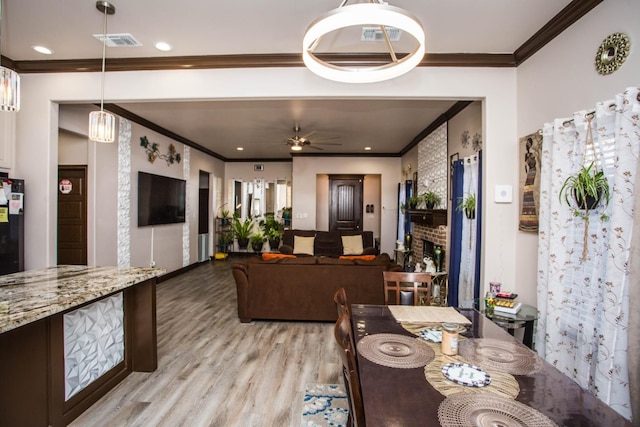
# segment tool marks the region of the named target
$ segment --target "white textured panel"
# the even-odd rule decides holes
[[[449,164],[447,150],[447,125],[446,122],[420,142],[418,146],[418,195],[428,191],[433,191],[441,197],[440,209],[447,209],[448,192],[447,191],[449,179]]]
[[[120,118],[119,123],[118,156],[118,187],[117,228],[117,255],[119,267],[130,267],[130,235],[131,221],[130,217],[131,207],[131,124],[127,119]]]
[[[64,330],[65,397],[67,400],[90,384],[106,372],[124,360],[124,319],[123,296],[121,292],[115,295],[96,302],[82,308],[73,311],[63,316]]]
[[[190,217],[191,219],[189,194],[190,194],[190,146],[184,146],[183,159],[183,176],[186,181],[186,204],[185,215],[186,219],[183,225],[183,266],[188,266],[190,261],[189,233]]]

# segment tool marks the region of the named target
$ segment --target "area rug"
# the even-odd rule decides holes
[[[347,425],[348,413],[348,405],[347,396],[343,385],[327,384],[307,384],[305,391],[303,404],[302,427],[343,427]]]

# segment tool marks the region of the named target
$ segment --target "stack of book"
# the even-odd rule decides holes
[[[509,292],[500,292],[496,294],[495,301],[495,305],[494,312],[499,315],[516,315],[519,311],[521,307],[521,303],[517,301],[517,294]]]

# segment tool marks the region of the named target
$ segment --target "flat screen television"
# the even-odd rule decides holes
[[[185,223],[186,184],[185,180],[156,175],[138,171],[138,227],[164,224]]]

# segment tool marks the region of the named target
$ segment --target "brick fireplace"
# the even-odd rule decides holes
[[[413,258],[415,262],[421,262],[425,255],[425,249],[433,248],[434,245],[438,245],[445,249],[445,254],[448,253],[447,248],[447,236],[448,228],[444,225],[433,226],[412,222],[412,249],[414,256]],[[444,256],[441,262],[442,263],[441,267],[443,271],[447,271],[447,264],[448,260],[446,256]]]

